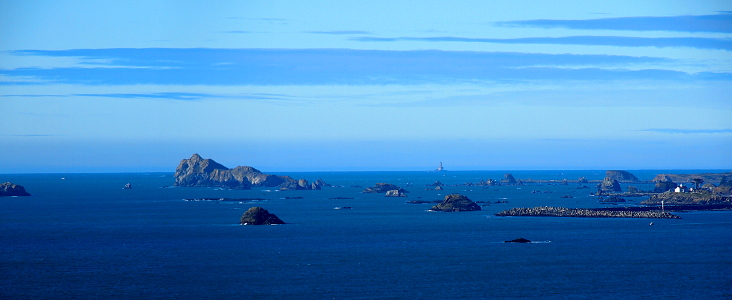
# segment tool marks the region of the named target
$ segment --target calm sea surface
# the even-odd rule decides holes
[[[278,191],[266,188],[247,190],[220,190],[212,188],[173,188],[173,173],[82,174],[0,174],[0,182],[8,181],[22,185],[34,196],[0,198],[0,298],[7,299],[477,299],[526,298],[573,299],[732,299],[732,212],[684,212],[680,220],[562,218],[537,217],[493,217],[494,213],[514,207],[541,206],[606,207],[588,194],[592,189],[578,189],[578,184],[483,187],[447,186],[444,191],[426,190],[426,185],[438,180],[448,185],[502,178],[505,171],[454,171],[450,172],[350,172],[276,173],[313,181],[320,178],[333,185],[345,186],[313,191]],[[428,212],[432,204],[405,204],[409,200],[440,200],[450,193],[460,193],[475,201],[509,201],[484,207],[482,211],[453,213]],[[512,171],[517,179],[602,179],[605,171]],[[252,206],[262,206],[289,224],[274,226],[238,226],[242,213]],[[378,182],[394,183],[410,191],[408,198],[387,198],[380,194],[361,194],[362,189]],[[185,201],[181,199],[202,197],[259,198],[267,200],[240,202]],[[657,173],[695,173],[704,171],[665,170],[661,171],[630,171],[642,180],[650,180]],[[511,244],[502,242],[522,237],[539,243]],[[646,198],[628,198],[633,206]],[[651,189],[651,185],[635,185],[642,189]],[[128,182],[133,189],[121,189]],[[353,209],[333,209],[346,205]]]

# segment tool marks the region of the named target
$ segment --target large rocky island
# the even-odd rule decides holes
[[[230,169],[218,163],[211,159],[203,159],[199,154],[193,154],[191,158],[182,160],[176,169],[174,186],[189,187],[219,187],[231,189],[249,189],[252,187],[278,187],[282,190],[316,190],[329,185],[319,179],[311,184],[305,179],[296,180],[288,176],[282,176],[265,174],[255,168],[248,166],[240,166]]]
[[[19,185],[8,182],[7,182],[0,184],[0,197],[7,196],[31,196],[25,189],[24,187]]]

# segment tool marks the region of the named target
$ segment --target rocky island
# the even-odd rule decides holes
[[[377,183],[372,187],[368,187],[363,190],[362,193],[386,193],[393,190],[398,190],[402,192],[400,193],[409,193],[409,192],[395,185],[387,183]]]
[[[252,187],[280,187],[281,190],[317,190],[329,185],[321,180],[318,180],[311,184],[305,179],[296,180],[288,176],[281,176],[265,174],[255,168],[247,166],[239,166],[233,169],[230,169],[218,163],[211,159],[203,159],[199,154],[193,154],[191,158],[182,160],[176,169],[174,186],[189,187],[219,187],[231,189],[249,189]]]
[[[286,224],[275,215],[270,213],[265,209],[261,207],[252,207],[245,212],[242,216],[240,220],[240,225],[267,225]]]
[[[31,196],[25,189],[24,187],[19,185],[8,182],[7,182],[0,184],[0,197],[7,196]]]
[[[459,194],[452,194],[446,196],[442,202],[434,206],[429,210],[433,211],[454,212],[465,211],[476,211],[481,210],[481,207],[467,197]]]

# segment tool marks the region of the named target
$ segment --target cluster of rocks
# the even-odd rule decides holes
[[[219,187],[231,189],[249,189],[252,187],[278,187],[282,190],[317,190],[330,185],[319,179],[311,184],[305,179],[296,180],[288,176],[281,176],[265,174],[255,168],[247,166],[240,166],[230,169],[218,163],[211,159],[203,159],[199,154],[193,154],[190,159],[183,159],[176,169],[174,186],[191,187]]]
[[[7,182],[0,184],[0,197],[7,196],[31,196],[25,189],[24,187],[19,185],[8,182]]]
[[[648,218],[671,219],[682,219],[679,216],[664,212],[658,211],[614,210],[590,209],[555,207],[534,207],[532,208],[514,208],[497,213],[496,216],[534,216],[557,217],[575,217],[598,218]]]

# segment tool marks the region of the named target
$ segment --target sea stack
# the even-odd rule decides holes
[[[434,206],[429,210],[433,211],[454,212],[465,211],[476,211],[481,210],[481,207],[467,197],[459,194],[452,194],[446,196],[444,200],[440,203]]]
[[[270,213],[265,209],[261,207],[252,207],[245,212],[242,216],[240,220],[240,225],[265,225],[286,224],[275,215]]]
[[[5,196],[31,196],[25,189],[24,187],[19,185],[8,182],[7,182],[0,184],[0,197]]]

